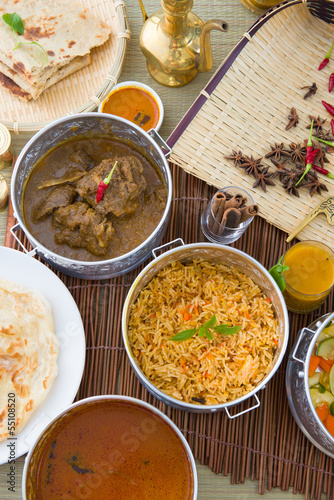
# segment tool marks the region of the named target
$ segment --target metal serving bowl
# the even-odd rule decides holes
[[[125,119],[104,113],[84,113],[58,119],[44,128],[30,139],[19,156],[13,172],[11,186],[11,198],[15,216],[34,249],[34,253],[38,253],[42,259],[55,268],[69,275],[82,278],[95,279],[114,277],[130,271],[147,259],[151,252],[160,242],[167,228],[171,203],[172,189],[172,180],[168,164],[163,152],[152,137],[160,138],[153,130],[151,135]],[[158,225],[149,237],[137,247],[128,253],[112,259],[91,262],[75,260],[58,255],[42,245],[28,230],[25,224],[22,209],[22,200],[25,182],[36,161],[53,147],[66,139],[88,133],[105,135],[109,134],[114,138],[129,141],[140,151],[147,155],[154,162],[166,185],[167,193],[167,201],[163,215]]]
[[[309,379],[308,375],[310,358],[319,335],[325,327],[334,317],[334,312],[323,316],[318,320],[314,321],[308,328],[303,328],[299,333],[293,348],[289,356],[286,373],[286,387],[289,406],[296,421],[305,436],[320,450],[334,459],[334,437],[330,434],[322,423],[317,415],[312,402],[309,389]]]
[[[82,413],[89,407],[95,406],[101,403],[106,403],[112,407],[116,402],[123,403],[125,412],[129,409],[137,407],[145,410],[148,416],[143,420],[143,426],[139,429],[141,433],[140,439],[131,434],[125,439],[125,436],[111,436],[111,441],[116,447],[109,448],[101,457],[101,462],[103,466],[107,465],[110,468],[114,468],[119,463],[115,462],[116,452],[123,460],[132,453],[132,447],[140,446],[140,440],[145,441],[145,439],[154,439],[154,426],[146,430],[148,424],[144,424],[151,416],[162,419],[169,427],[171,431],[175,434],[184,450],[184,458],[188,463],[191,479],[191,488],[190,497],[187,496],[187,500],[196,500],[198,492],[198,481],[195,461],[191,450],[186,440],[181,432],[175,424],[162,412],[146,402],[131,397],[115,395],[102,395],[87,398],[76,402],[62,411],[44,428],[35,441],[26,458],[23,471],[22,482],[22,494],[23,500],[36,499],[36,489],[35,478],[40,464],[38,458],[51,432],[55,429],[59,430],[65,426],[68,419],[74,414]],[[86,482],[88,488],[88,492],[98,486],[103,479],[105,473],[105,469],[97,467],[93,479],[88,478]],[[99,439],[99,432],[98,427],[92,425],[92,419],[87,428],[88,433]],[[76,485],[74,483],[73,488],[73,499],[75,496],[75,489]],[[81,496],[79,493],[80,498],[89,498],[90,495]]]
[[[276,283],[265,268],[257,261],[245,253],[234,248],[208,243],[196,243],[186,245],[170,250],[163,254],[147,265],[134,282],[128,293],[123,309],[122,320],[122,333],[126,351],[133,369],[141,382],[155,397],[167,404],[178,409],[200,413],[207,413],[225,409],[229,418],[233,418],[254,408],[259,406],[260,402],[256,393],[266,385],[278,368],[282,360],[287,346],[289,330],[288,315],[284,299]],[[255,388],[241,398],[219,405],[197,405],[180,401],[166,394],[155,387],[146,377],[139,368],[133,356],[128,337],[128,326],[131,307],[143,287],[163,268],[176,261],[186,262],[195,259],[204,259],[209,261],[222,263],[235,268],[252,278],[262,289],[266,295],[270,297],[278,320],[279,336],[279,344],[273,364],[269,372]],[[253,396],[257,400],[256,405],[240,413],[230,415],[228,408],[236,405]],[[177,240],[182,243],[182,240]]]

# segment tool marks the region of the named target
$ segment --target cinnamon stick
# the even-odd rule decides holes
[[[225,206],[225,210],[229,208],[240,208],[244,201],[244,196],[241,194],[238,193],[236,194],[226,201]]]
[[[240,209],[241,214],[240,223],[244,222],[250,218],[253,217],[259,213],[259,206],[257,205],[249,205],[251,206],[247,206]]]
[[[220,228],[219,227],[218,235],[220,236],[223,232],[225,228],[237,228],[240,222],[241,214],[239,209],[231,207],[226,210],[225,210]]]
[[[219,230],[219,226],[222,220],[223,215],[225,208],[226,201],[226,197],[224,193],[218,192],[214,195],[212,206],[212,213],[214,218],[210,217],[209,222],[209,228],[211,225],[211,230],[215,233]]]

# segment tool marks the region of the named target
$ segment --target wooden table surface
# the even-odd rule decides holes
[[[142,24],[140,9],[136,0],[126,0],[127,13],[132,35],[128,48],[123,70],[119,81],[136,80],[146,83],[154,88],[159,94],[165,106],[165,119],[160,131],[163,138],[167,138],[222,61],[241,37],[253,23],[257,19],[257,15],[249,11],[237,0],[228,0],[205,2],[201,2],[195,0],[194,11],[205,21],[211,18],[218,18],[223,19],[229,23],[230,29],[228,33],[212,32],[211,38],[213,50],[214,66],[210,72],[199,74],[194,81],[187,86],[179,89],[170,89],[160,86],[153,81],[147,72],[145,60],[139,49],[139,36]],[[300,494],[294,495],[292,490],[284,491],[278,489],[266,491],[264,495],[259,495],[257,491],[258,487],[256,481],[252,482],[248,480],[244,484],[232,485],[229,476],[214,473],[206,466],[202,466],[198,462],[197,466],[199,483],[199,499],[256,499],[264,497],[285,500],[303,498]],[[0,500],[16,500],[21,498],[21,479],[24,460],[24,456],[16,460],[16,481],[15,492],[9,491],[7,483],[9,468],[8,464],[0,465]],[[13,150],[17,155],[32,134],[21,134],[18,136],[12,135]],[[0,244],[3,245],[6,220],[6,210],[0,213]],[[146,0],[145,5],[149,15],[160,8],[159,0]],[[11,164],[0,161],[1,172],[10,183]]]

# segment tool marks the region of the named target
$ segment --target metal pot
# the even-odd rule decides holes
[[[49,423],[42,431],[36,439],[25,460],[22,479],[22,496],[23,500],[36,498],[36,485],[34,479],[39,463],[37,460],[39,450],[42,450],[49,434],[60,422],[64,423],[73,412],[84,411],[87,407],[103,401],[108,403],[112,406],[114,402],[119,401],[141,407],[152,414],[157,416],[164,420],[178,437],[184,447],[185,455],[188,459],[192,477],[192,495],[190,500],[196,500],[198,493],[198,481],[196,465],[192,452],[188,443],[181,432],[171,419],[159,410],[148,403],[131,397],[115,395],[101,395],[87,398],[76,402],[62,411],[53,419]],[[108,456],[110,449],[101,458],[104,464],[108,462]],[[99,437],[98,430],[91,427],[87,427],[91,433],[95,432],[97,440]],[[99,477],[103,478],[103,473],[97,471],[95,475],[99,476],[94,480],[98,483]],[[95,482],[90,483],[87,479],[87,485],[94,489]],[[143,441],[146,433],[141,430],[144,437],[139,438]],[[138,439],[133,436],[132,441]],[[127,443],[131,442],[128,437]]]
[[[13,172],[11,186],[11,198],[15,216],[19,224],[12,229],[12,233],[17,240],[15,232],[18,227],[22,228],[34,249],[30,254],[38,253],[42,259],[55,268],[69,275],[89,279],[99,279],[112,277],[129,272],[148,258],[151,252],[160,242],[164,235],[168,224],[172,192],[172,181],[169,167],[164,154],[155,141],[159,141],[167,151],[166,156],[170,150],[153,129],[148,134],[137,126],[122,118],[102,113],[84,113],[58,119],[44,128],[30,139],[19,156]],[[103,134],[109,133],[116,139],[128,140],[137,148],[153,160],[165,182],[167,191],[167,202],[163,216],[155,230],[144,242],[127,254],[111,259],[92,262],[73,260],[57,254],[49,250],[38,242],[25,225],[22,210],[22,199],[25,181],[36,161],[57,144],[79,134],[92,133],[96,136],[99,132]]]
[[[259,406],[260,402],[256,393],[266,385],[278,368],[283,358],[287,346],[289,330],[288,314],[284,299],[276,283],[266,269],[257,261],[242,251],[226,246],[208,243],[199,243],[184,245],[181,239],[159,248],[162,249],[173,243],[179,243],[183,246],[167,251],[148,264],[135,280],[130,289],[124,305],[122,317],[122,333],[126,351],[131,364],[137,376],[146,389],[163,402],[177,409],[199,413],[209,413],[224,409],[229,418],[234,418]],[[280,337],[278,348],[273,364],[269,372],[253,390],[237,400],[218,405],[197,405],[180,401],[166,394],[155,387],[146,377],[139,368],[133,356],[128,338],[128,325],[131,308],[142,288],[163,268],[176,261],[186,262],[194,259],[203,259],[215,262],[220,262],[235,268],[249,276],[261,287],[265,294],[271,298],[278,320],[279,333]],[[236,405],[253,396],[256,400],[256,405],[232,416],[227,409]],[[156,251],[151,252],[156,258]]]
[[[334,437],[327,430],[321,422],[317,415],[311,400],[308,377],[309,366],[310,358],[319,335],[325,327],[334,317],[334,313],[330,313],[323,316],[318,320],[313,322],[308,328],[303,328],[300,332],[289,356],[286,373],[286,387],[288,400],[291,411],[298,425],[307,438],[321,451],[334,459]]]

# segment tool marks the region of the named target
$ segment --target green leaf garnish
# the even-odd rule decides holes
[[[285,282],[283,276],[283,272],[289,269],[289,266],[282,265],[281,262],[283,257],[282,255],[277,264],[272,267],[269,271],[270,274],[276,282],[281,291],[284,292],[285,288]]]
[[[45,57],[46,65],[48,62],[48,56],[44,48],[38,43],[34,41],[26,42],[19,40],[17,33],[23,36],[24,30],[24,24],[22,18],[18,14],[14,13],[11,14],[7,13],[2,15],[3,21],[12,29],[15,36],[18,42],[16,46],[12,49],[15,50],[22,44],[27,45],[31,44],[32,45],[37,45],[43,52]]]
[[[211,328],[218,333],[225,335],[232,335],[238,332],[241,328],[241,326],[232,326],[225,324],[215,326],[216,321],[216,317],[214,314],[205,324],[196,329],[190,329],[182,331],[177,334],[173,337],[167,340],[178,341],[182,341],[187,340],[194,336],[197,332],[199,337],[203,338],[205,336],[208,340],[213,340],[213,337],[210,331]]]
[[[218,325],[214,327],[214,329],[215,331],[223,335],[232,335],[236,333],[238,333],[241,328],[240,326],[219,325]]]
[[[20,34],[21,36],[24,32],[24,26],[22,18],[17,14],[15,13],[11,14],[7,13],[2,16],[2,18],[7,25],[14,31]]]

